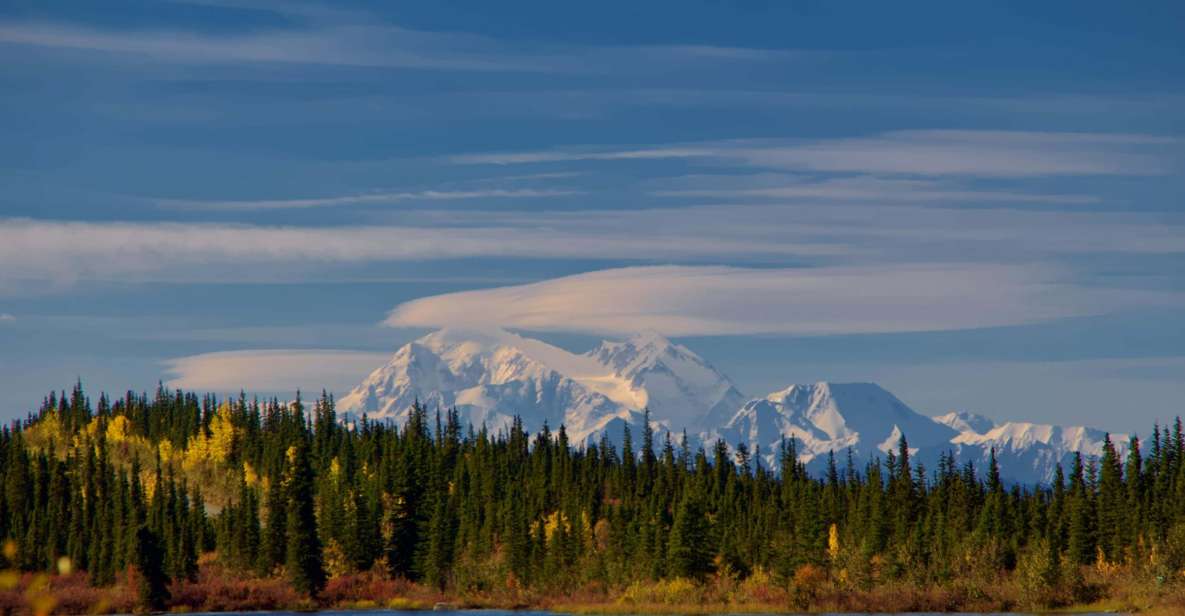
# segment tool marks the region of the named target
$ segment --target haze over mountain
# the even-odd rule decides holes
[[[618,341],[603,341],[587,353],[577,354],[536,339],[501,330],[443,329],[408,343],[338,402],[344,412],[403,423],[416,400],[430,409],[456,408],[463,423],[496,431],[507,429],[517,415],[528,432],[563,426],[571,442],[588,444],[606,436],[618,444],[625,425],[640,431],[645,409],[649,409],[653,429],[678,441],[685,430],[692,446],[709,445],[721,438],[732,446],[742,443],[768,467],[777,468],[779,448],[792,441],[799,459],[812,469],[822,471],[833,452],[839,465],[862,464],[895,450],[904,434],[914,459],[933,470],[943,454],[950,453],[959,464],[970,462],[985,471],[994,447],[1004,477],[1021,483],[1051,479],[1057,463],[1069,464],[1075,451],[1087,456],[1099,456],[1106,433],[1088,428],[1009,422],[998,424],[976,413],[954,412],[935,417],[925,416],[874,383],[834,383],[794,384],[763,397],[748,399],[728,377],[690,350],[651,331]],[[1126,445],[1127,435],[1112,436],[1121,452]]]

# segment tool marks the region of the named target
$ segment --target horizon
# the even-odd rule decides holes
[[[410,4],[200,0],[161,3],[121,0],[96,7],[19,2],[0,7],[0,83],[5,84],[0,202],[0,422],[25,417],[49,393],[80,380],[89,391],[150,391],[154,386],[276,396],[310,386],[343,396],[407,342],[442,327],[499,327],[578,353],[636,331],[654,331],[702,356],[752,399],[800,382],[875,382],[926,416],[966,410],[995,420],[1081,426],[1138,435],[1185,412],[1185,70],[1185,6],[1167,1],[1124,12],[1105,2],[896,7],[812,2],[732,6],[705,1],[558,7],[542,1],[503,6],[466,1]]]

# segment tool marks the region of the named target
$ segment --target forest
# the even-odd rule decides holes
[[[615,443],[573,445],[561,425],[528,435],[518,423],[499,433],[460,424],[455,411],[417,407],[406,425],[339,419],[331,396],[285,402],[168,391],[91,400],[79,383],[72,391],[49,394],[36,412],[0,431],[0,570],[0,611],[26,613],[358,607],[427,608],[440,601],[463,607],[534,607],[573,611],[629,613],[818,610],[1012,610],[1091,605],[1133,610],[1185,610],[1185,441],[1181,421],[1153,428],[1146,443],[1134,437],[1122,459],[1108,438],[1101,458],[1076,458],[1048,485],[1009,485],[1001,481],[994,454],[985,469],[945,459],[933,469],[912,462],[906,436],[884,459],[858,464],[843,450],[831,454],[826,474],[811,476],[797,458],[794,440],[782,442],[778,474],[764,467],[744,445],[694,447],[644,426]]]

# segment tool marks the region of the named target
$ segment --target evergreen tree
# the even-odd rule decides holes
[[[258,570],[265,575],[269,574],[285,562],[288,543],[287,525],[288,513],[288,498],[286,487],[280,473],[272,477],[266,492],[266,523],[264,527],[259,555]]]
[[[165,571],[164,563],[165,557],[164,550],[159,538],[147,525],[140,525],[135,534],[136,567],[140,578],[140,587],[139,596],[143,607],[153,611],[160,611],[165,608],[171,595],[168,589],[169,578]]]
[[[699,579],[704,577],[712,571],[713,567],[709,536],[709,525],[699,495],[689,491],[680,502],[669,536],[669,549],[667,557],[667,569],[672,576]]]
[[[334,555],[333,570],[361,571],[382,560],[390,575],[425,581],[446,593],[525,587],[544,594],[588,583],[621,589],[641,580],[683,577],[701,581],[715,570],[728,578],[770,570],[779,584],[792,584],[797,572],[824,570],[857,586],[885,583],[946,584],[973,571],[1002,580],[1082,588],[1079,567],[1101,559],[1136,583],[1154,585],[1153,576],[1185,565],[1185,439],[1179,422],[1153,430],[1151,441],[1129,440],[1126,453],[1107,437],[1100,457],[1075,456],[1067,472],[1059,464],[1049,485],[1005,485],[994,450],[983,470],[947,451],[930,472],[903,436],[886,457],[858,460],[850,448],[842,470],[833,453],[806,466],[793,439],[783,441],[773,470],[758,451],[717,441],[693,449],[684,435],[676,449],[668,432],[655,452],[654,427],[645,422],[637,445],[624,437],[619,450],[606,434],[599,443],[573,446],[564,425],[529,435],[518,418],[500,434],[462,425],[455,409],[440,410],[430,428],[426,410],[417,404],[402,428],[366,420],[341,425],[325,393],[309,419],[299,404],[218,399],[165,390],[116,398],[100,395],[94,412],[79,384],[71,391],[48,395],[38,413],[0,431],[0,542],[10,545],[2,565],[30,572],[51,570],[64,555],[95,584],[117,583],[126,567],[140,572],[145,609],[167,607],[169,579],[193,579],[202,553],[213,552],[237,575],[254,568],[268,576],[284,571],[295,587],[314,596],[326,581],[322,553]],[[143,473],[138,457],[156,461]]]
[[[287,506],[286,533],[287,545],[285,567],[290,581],[298,591],[315,597],[325,585],[326,577],[322,561],[322,546],[317,533],[317,523],[314,506],[314,478],[307,445],[302,438],[288,450],[288,475],[286,479]]]

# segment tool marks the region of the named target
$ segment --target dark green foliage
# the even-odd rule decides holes
[[[709,526],[700,497],[692,490],[687,492],[681,500],[670,531],[667,561],[667,570],[670,575],[678,577],[702,578],[712,571],[713,566]]]
[[[286,535],[287,543],[285,569],[292,584],[298,591],[315,597],[324,586],[326,580],[314,506],[314,477],[309,458],[308,446],[301,440],[289,450],[289,467],[284,487],[287,503]]]
[[[857,466],[850,451],[830,454],[822,477],[808,474],[791,439],[776,451],[782,472],[772,473],[763,452],[719,442],[695,449],[646,423],[616,448],[609,441],[573,447],[563,426],[528,435],[517,420],[499,434],[461,424],[454,410],[435,414],[417,405],[405,426],[340,420],[331,397],[323,393],[307,418],[299,404],[233,399],[223,411],[215,398],[163,390],[90,404],[79,385],[69,393],[50,395],[37,414],[0,432],[0,538],[18,544],[11,565],[29,571],[50,570],[65,555],[97,585],[112,584],[131,566],[142,572],[146,608],[165,606],[169,580],[194,579],[199,555],[209,552],[236,573],[286,574],[298,590],[316,596],[331,572],[385,569],[385,573],[448,588],[486,590],[514,585],[561,590],[591,583],[620,587],[642,579],[746,574],[761,569],[787,580],[803,567],[845,569],[856,584],[870,581],[874,561],[882,578],[925,582],[947,580],[972,566],[1017,571],[1034,589],[1075,578],[1072,564],[1161,562],[1167,574],[1185,567],[1185,433],[1179,421],[1167,429],[1156,427],[1148,444],[1132,439],[1123,458],[1108,438],[1098,459],[1071,458],[1049,486],[1009,486],[1002,481],[994,453],[982,466],[958,465],[949,453],[931,470],[917,463],[904,438],[886,458]],[[217,472],[230,479],[216,489],[172,459],[155,456],[166,438],[175,452],[226,427],[234,429],[220,446]],[[109,443],[106,428],[117,422],[142,445],[133,457],[119,438]],[[58,425],[51,441],[34,429],[51,419]]]
[[[139,595],[143,606],[153,611],[162,611],[170,598],[168,587],[170,580],[164,569],[165,552],[159,537],[146,525],[140,525],[134,533],[135,541],[136,567],[140,577]]]
[[[263,538],[259,553],[258,569],[260,573],[265,575],[269,574],[284,563],[288,543],[287,538],[287,518],[288,510],[286,497],[281,476],[277,474],[272,476],[269,487],[266,493],[267,498],[266,513],[266,525],[263,530]]]

